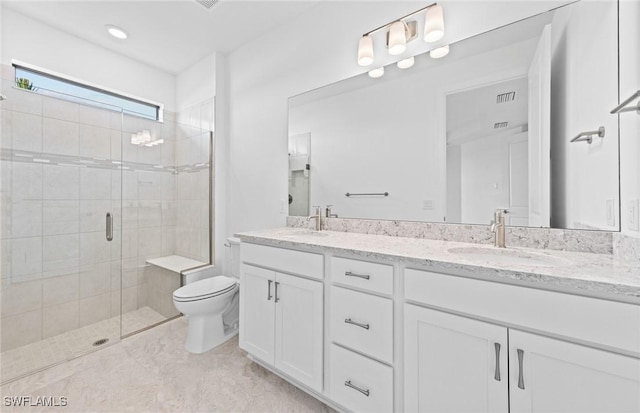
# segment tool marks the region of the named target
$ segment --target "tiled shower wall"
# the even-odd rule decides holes
[[[175,128],[175,162],[177,174],[171,182],[171,187],[174,191],[170,208],[162,208],[172,210],[170,222],[163,219],[163,224],[170,224],[163,227],[163,249],[162,256],[175,254],[209,264],[210,238],[209,240],[210,226],[209,216],[210,212],[209,195],[210,176],[209,153],[211,146],[211,135],[208,131],[212,129],[213,109],[212,100],[194,106],[178,113]],[[142,269],[143,294],[139,294],[139,298],[156,311],[166,317],[178,315],[172,300],[172,292],[180,286],[180,277],[170,271],[153,266],[139,264]],[[167,199],[169,194],[164,194],[162,199]]]
[[[6,82],[1,92],[9,98],[1,103],[2,146],[1,195],[2,325],[0,350],[5,350],[33,342],[148,305],[149,288],[156,284],[145,260],[175,253],[180,245],[187,245],[182,252],[199,251],[185,256],[199,260],[201,248],[179,239],[191,222],[184,226],[178,212],[182,203],[181,195],[194,202],[204,184],[193,178],[185,179],[183,175],[199,176],[200,172],[186,173],[189,169],[208,168],[208,164],[197,167],[195,162],[182,164],[177,159],[195,161],[204,150],[201,130],[190,127],[177,127],[175,115],[165,111],[164,124],[13,88]],[[132,146],[129,135],[143,129],[151,130],[154,139],[164,138],[164,143],[155,147]],[[115,214],[115,238],[110,244],[105,238],[105,215],[108,210]]]
[[[210,259],[210,219],[211,209],[209,203],[210,186],[211,178],[209,163],[210,150],[213,146],[210,132],[213,128],[214,101],[210,99],[189,107],[178,112],[176,134],[176,160],[179,170],[177,185],[178,191],[178,220],[176,230],[176,254],[208,263]]]

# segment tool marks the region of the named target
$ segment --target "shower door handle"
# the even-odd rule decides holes
[[[107,241],[112,241],[113,239],[113,219],[112,214],[108,212],[106,215],[106,237]]]

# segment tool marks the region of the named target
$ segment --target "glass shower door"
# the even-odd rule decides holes
[[[42,89],[18,87],[14,78],[4,78],[2,84],[0,151],[1,289],[2,297],[0,343],[0,379],[5,382],[119,341],[121,336],[123,215],[122,198],[123,185],[122,132],[123,115],[120,109]],[[10,69],[3,67],[2,73],[8,73]]]

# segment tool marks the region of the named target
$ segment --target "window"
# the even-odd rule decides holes
[[[44,94],[52,95],[60,98],[112,110],[121,109],[126,114],[154,120],[161,120],[162,112],[161,105],[143,101],[112,92],[93,86],[68,79],[39,70],[14,63],[16,86]]]

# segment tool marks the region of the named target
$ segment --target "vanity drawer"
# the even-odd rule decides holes
[[[368,262],[337,257],[331,257],[330,261],[331,267],[331,276],[333,282],[356,287],[379,293],[391,295],[393,292],[393,267],[389,265]]]
[[[279,271],[306,276],[318,279],[323,279],[324,267],[324,255],[269,246],[242,242],[241,246],[241,258],[242,262],[268,268]]]
[[[393,369],[390,367],[335,345],[332,345],[330,355],[331,359],[330,372],[330,398],[353,412],[382,412],[387,413],[393,411]]]
[[[390,364],[393,362],[393,307],[392,300],[333,286],[331,290],[331,318],[330,323],[331,339],[335,342]]]

